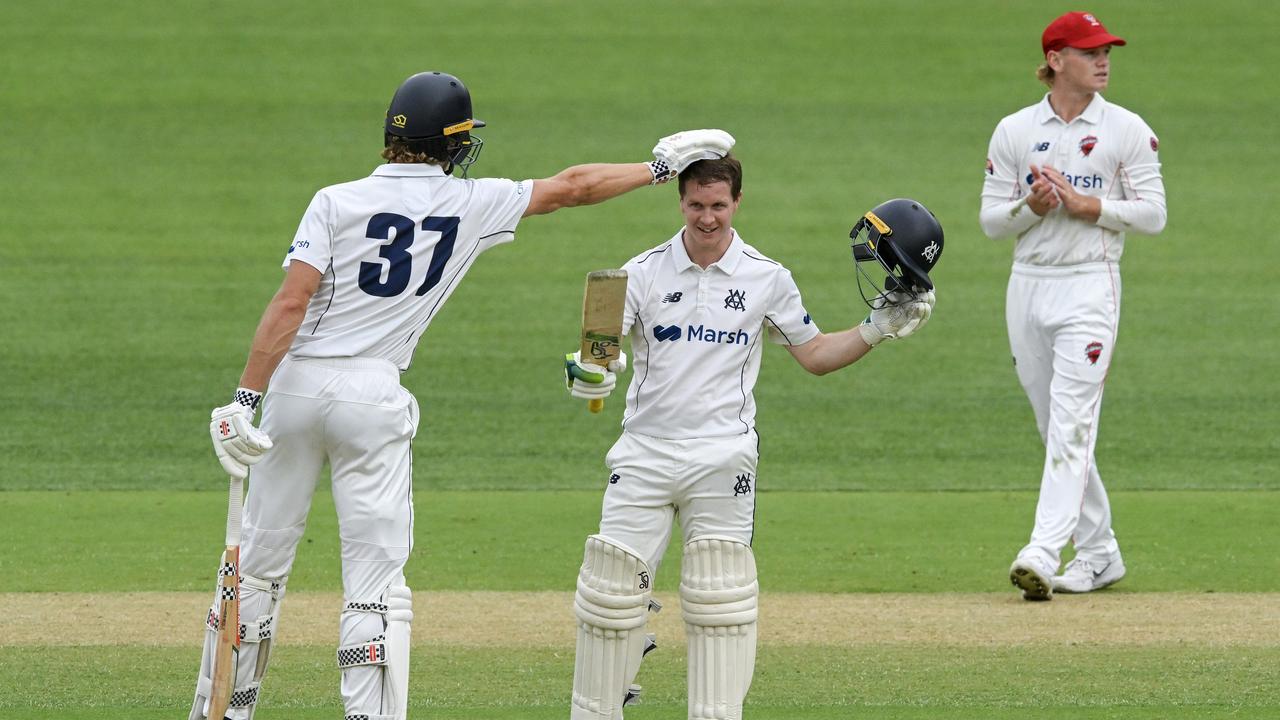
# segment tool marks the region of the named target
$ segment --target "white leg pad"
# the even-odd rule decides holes
[[[227,714],[233,720],[251,720],[256,706],[262,681],[266,670],[285,589],[286,577],[276,581],[266,580],[242,574],[240,578],[240,624],[239,629],[241,644],[236,672],[236,680]],[[205,720],[208,710],[208,700],[212,687],[211,677],[213,652],[216,644],[218,603],[207,612],[205,642],[195,696],[188,720]]]
[[[758,589],[756,566],[751,548],[737,540],[718,536],[701,536],[690,541],[684,549],[680,595],[688,642],[688,717],[692,720],[740,720],[744,701],[752,680],[755,660]]]
[[[375,601],[346,601],[340,620],[341,634],[345,644],[337,649],[337,663],[342,672],[341,689],[346,706],[346,718],[362,720],[404,720],[407,716],[410,632],[413,615],[411,590],[403,585],[392,585],[387,588],[380,599]]]
[[[588,538],[577,584],[574,607],[578,623],[578,631],[571,713],[571,720],[621,720],[623,704],[645,651],[648,639],[644,631],[651,595],[651,573],[645,562],[631,549],[607,537],[594,535]]]

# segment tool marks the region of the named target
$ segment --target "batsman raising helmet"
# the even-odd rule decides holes
[[[348,719],[399,720],[407,715],[412,594],[402,573],[414,541],[410,447],[419,425],[419,405],[399,381],[427,327],[480,253],[514,239],[520,219],[566,207],[598,203],[646,185],[665,182],[696,159],[724,156],[731,149],[733,138],[719,130],[692,130],[659,140],[650,163],[578,165],[540,180],[465,179],[481,147],[469,92],[458,78],[438,71],[408,77],[396,91],[385,116],[383,163],[365,178],[323,188],[313,198],[284,257],[285,279],[263,314],[232,402],[213,411],[210,429],[216,454],[225,472],[242,479],[253,470],[244,510],[241,546],[240,653],[229,717],[238,720],[253,717],[291,568],[322,466],[329,463],[340,531],[344,601],[335,656],[341,672],[340,691]],[[214,632],[208,631],[190,719],[207,716]],[[261,427],[252,425],[259,403],[262,407]]]
[[[605,458],[608,473],[598,533],[588,536],[574,603],[578,634],[571,706],[572,720],[621,720],[624,706],[638,696],[637,675],[642,657],[657,644],[645,630],[648,613],[658,608],[652,600],[653,582],[678,514],[684,538],[679,596],[688,644],[688,716],[690,720],[739,719],[751,683],[755,661],[758,584],[753,545],[758,452],[753,389],[759,372],[764,339],[784,346],[805,369],[819,376],[852,364],[886,341],[908,337],[928,322],[935,300],[930,271],[942,253],[943,229],[923,205],[910,200],[892,200],[863,215],[855,229],[854,256],[858,266],[875,266],[866,274],[890,278],[882,289],[866,295],[871,314],[859,325],[836,333],[822,333],[806,311],[795,281],[787,269],[744,241],[732,224],[742,196],[742,167],[735,157],[697,161],[679,174],[679,204],[685,223],[670,239],[626,262],[627,286],[622,333],[630,338],[634,368],[622,421],[623,432]],[[568,389],[575,398],[602,398],[611,392],[626,362],[602,366],[583,362],[579,356],[568,361]]]

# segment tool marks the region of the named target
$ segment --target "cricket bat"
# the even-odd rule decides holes
[[[243,479],[231,477],[230,482],[229,502],[226,532],[226,546],[219,569],[219,579],[215,603],[218,608],[217,633],[211,679],[212,685],[207,716],[212,720],[220,720],[225,717],[234,688],[240,646],[239,621],[239,559],[243,494]]]
[[[580,354],[581,362],[605,366],[610,362],[618,359],[621,351],[621,337],[627,285],[627,271],[618,269],[592,271],[587,274],[584,295]],[[597,414],[603,407],[603,399],[589,400],[588,409]]]

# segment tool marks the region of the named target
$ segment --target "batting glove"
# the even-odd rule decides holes
[[[242,480],[248,475],[248,467],[260,461],[264,453],[272,447],[273,443],[267,434],[253,425],[256,409],[262,398],[262,393],[238,387],[233,403],[214,409],[211,414],[210,433],[216,455],[226,474]]]
[[[649,164],[653,177],[651,184],[659,184],[673,179],[691,164],[699,160],[721,158],[728,154],[736,142],[733,136],[723,130],[715,129],[701,129],[681,132],[661,138],[652,151],[656,159]]]
[[[893,291],[874,300],[874,310],[858,327],[863,340],[872,348],[885,340],[900,339],[909,336],[920,329],[930,318],[936,299],[934,292],[930,290],[912,295],[899,291]]]
[[[571,396],[588,400],[605,398],[614,390],[618,373],[626,370],[627,364],[626,354],[622,352],[618,360],[609,362],[607,367],[581,361],[579,351],[565,355],[566,386]]]

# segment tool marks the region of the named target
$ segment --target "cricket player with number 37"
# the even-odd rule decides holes
[[[1054,592],[1091,592],[1119,581],[1126,572],[1112,525],[1109,502],[1094,459],[1103,388],[1117,338],[1121,288],[1119,265],[1126,233],[1157,234],[1166,224],[1166,205],[1155,134],[1138,115],[1104,100],[1100,93],[1110,82],[1110,49],[1126,44],[1090,13],[1069,12],[1052,21],[1041,35],[1044,59],[1037,76],[1050,88],[1043,100],[1001,120],[990,142],[980,216],[983,231],[993,239],[1016,237],[1012,272],[1007,289],[1006,320],[1017,375],[1030,401],[1046,451],[1032,537],[1010,567],[1010,579],[1027,600],[1050,600]],[[1062,549],[1073,541],[1077,556],[1058,577]]]
[[[784,346],[807,371],[820,375],[851,365],[884,341],[910,336],[928,321],[935,301],[929,272],[942,251],[943,229],[928,209],[908,199],[891,200],[866,213],[854,230],[854,255],[860,265],[875,260],[889,277],[870,300],[871,316],[852,329],[824,335],[809,317],[790,271],[743,240],[731,224],[741,201],[742,169],[735,157],[696,161],[679,175],[679,202],[685,225],[668,240],[628,261],[623,334],[629,335],[635,365],[622,422],[623,433],[605,457],[609,471],[598,533],[588,537],[574,602],[578,635],[570,715],[573,720],[621,720],[624,706],[639,694],[634,683],[643,654],[656,645],[645,629],[653,582],[678,514],[684,542],[679,592],[688,643],[688,717],[692,720],[737,720],[751,683],[755,657],[758,584],[753,548],[758,451],[753,393],[765,339]],[[603,368],[574,356],[566,362],[570,394],[587,400],[610,394],[626,361]]]
[[[243,479],[254,466],[245,506],[241,552],[241,649],[229,717],[240,720],[253,716],[290,571],[322,465],[329,462],[340,531],[344,596],[336,654],[343,702],[348,720],[404,720],[407,710],[412,599],[402,572],[413,542],[411,441],[418,428],[418,404],[399,382],[424,331],[480,253],[512,240],[521,218],[601,202],[646,185],[667,182],[694,160],[725,156],[734,142],[720,130],[693,130],[660,139],[650,163],[579,165],[539,180],[465,179],[482,143],[470,131],[485,124],[473,117],[470,93],[455,76],[430,71],[409,77],[397,90],[386,113],[383,158],[388,160],[368,177],[320,189],[306,211],[284,261],[285,279],[260,320],[233,402],[213,411],[210,430],[218,459],[227,473]],[[207,716],[214,630],[208,631],[190,719]],[[261,428],[252,425],[260,401],[263,409]]]

